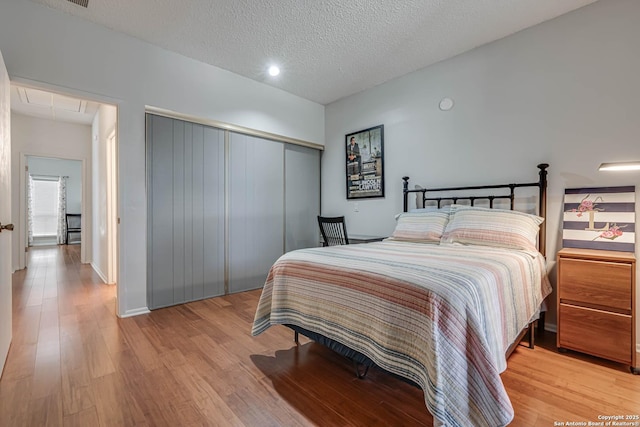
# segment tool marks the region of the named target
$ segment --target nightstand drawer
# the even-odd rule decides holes
[[[632,316],[570,305],[560,304],[559,313],[560,327],[558,333],[558,347],[575,350],[629,364],[632,360]]]
[[[632,292],[631,286],[632,280],[632,265],[627,263],[610,262],[561,258],[559,268],[559,279],[562,284],[559,294],[560,302],[569,301],[587,304],[593,306],[609,307],[613,309],[617,309],[629,314],[631,310]]]

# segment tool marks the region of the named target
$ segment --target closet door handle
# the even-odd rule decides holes
[[[0,222],[0,233],[3,229],[4,230],[12,231],[14,229],[14,225],[12,224],[8,224],[2,225]]]

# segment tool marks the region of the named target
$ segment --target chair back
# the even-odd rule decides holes
[[[81,214],[66,214],[66,218],[67,230],[81,230]]]
[[[345,245],[349,244],[344,216],[336,217],[326,217],[318,216],[318,222],[323,240],[323,246]]]
[[[70,244],[70,234],[75,233],[82,233],[82,227],[81,214],[66,214],[66,227],[67,225],[65,240],[65,244]],[[76,243],[81,243],[81,240],[77,240]]]

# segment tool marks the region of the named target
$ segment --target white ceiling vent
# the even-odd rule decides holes
[[[67,0],[70,2],[79,5],[83,7],[88,8],[88,0]]]

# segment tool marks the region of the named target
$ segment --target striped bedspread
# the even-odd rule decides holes
[[[423,388],[427,408],[434,417],[435,425],[454,426],[505,426],[513,419],[513,409],[499,374],[506,369],[505,353],[518,334],[538,312],[541,302],[552,291],[546,275],[544,258],[517,251],[476,246],[438,245],[385,241],[376,243],[297,250],[283,255],[270,269],[256,312],[252,333],[256,336],[275,324],[293,324],[326,336],[364,354],[382,368],[413,381]]]

